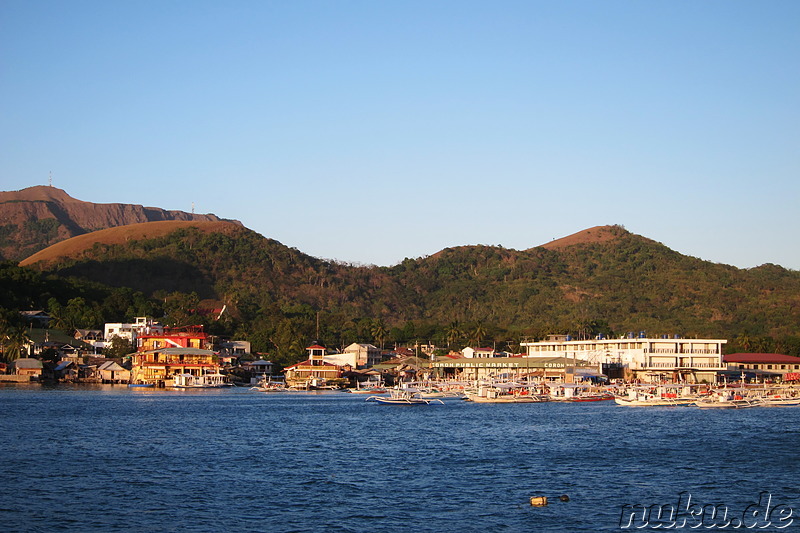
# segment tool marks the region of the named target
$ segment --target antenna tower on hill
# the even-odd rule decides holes
[[[49,174],[49,187],[52,187],[52,171],[50,171]]]

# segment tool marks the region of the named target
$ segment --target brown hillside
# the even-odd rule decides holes
[[[197,214],[132,204],[97,204],[74,199],[61,189],[44,186],[35,186],[18,191],[0,192],[0,258],[20,260],[52,244],[79,235],[102,229],[148,222],[177,220],[192,221],[220,221],[218,216],[211,214]]]
[[[121,244],[133,240],[143,240],[163,236],[182,228],[193,227],[208,233],[216,232],[230,235],[243,230],[243,226],[234,222],[224,221],[157,221],[110,228],[74,237],[58,243],[36,253],[20,262],[20,266],[28,266],[36,263],[52,261],[57,258],[78,258],[84,252],[90,249],[97,243],[109,245]]]
[[[555,251],[562,250],[568,247],[581,244],[589,244],[609,242],[619,238],[624,231],[620,226],[596,226],[553,241],[540,246],[544,248]]]

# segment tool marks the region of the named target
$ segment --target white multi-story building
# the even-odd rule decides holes
[[[153,333],[158,334],[163,333],[163,326],[145,317],[136,317],[134,323],[106,323],[104,326],[104,339],[105,345],[110,345],[113,337],[117,337],[128,340],[132,346],[136,347],[136,340],[140,335]]]
[[[644,381],[657,381],[661,379],[714,382],[718,371],[722,371],[727,368],[723,361],[722,347],[728,340],[716,339],[691,339],[675,337],[650,338],[642,333],[635,335],[630,333],[621,338],[606,338],[602,336],[589,340],[574,340],[567,336],[550,336],[547,341],[525,342],[520,345],[527,350],[526,357],[538,357],[543,358],[562,357],[601,364],[605,373],[611,377],[623,377],[640,379]]]
[[[355,368],[370,367],[381,362],[382,358],[382,351],[373,345],[360,343],[353,343],[348,346],[339,354],[325,354],[325,361],[333,363],[341,366],[346,364]]]

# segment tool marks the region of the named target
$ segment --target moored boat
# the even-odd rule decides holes
[[[203,374],[196,375],[194,374],[185,373],[183,374],[177,374],[173,376],[173,388],[215,388],[232,386],[225,375],[219,373]]]
[[[706,398],[696,401],[695,404],[698,408],[746,408],[762,406],[766,405],[765,400],[759,396],[746,396],[737,391],[723,389],[715,391]]]
[[[439,399],[430,399],[422,398],[417,390],[401,389],[399,390],[391,390],[390,396],[370,396],[364,401],[369,401],[387,405],[429,405],[433,403],[438,403],[443,404],[444,402]]]

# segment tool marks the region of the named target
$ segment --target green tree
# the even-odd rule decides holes
[[[452,348],[452,346],[463,338],[464,334],[458,322],[451,322],[446,331],[446,341],[448,345],[448,348]]]
[[[107,345],[103,350],[104,356],[110,358],[121,358],[133,352],[134,350],[132,343],[127,339],[115,335],[111,340],[110,345]]]
[[[480,345],[484,337],[486,337],[487,333],[486,329],[482,323],[478,323],[470,332],[470,341],[474,343],[476,347],[480,347]]]
[[[384,323],[381,319],[376,319],[372,322],[371,331],[372,338],[380,344],[380,348],[383,349],[384,347],[384,341],[388,333],[386,327]]]
[[[26,328],[21,326],[12,326],[6,330],[5,339],[4,353],[6,360],[10,362],[27,355],[28,346],[31,341]]]

